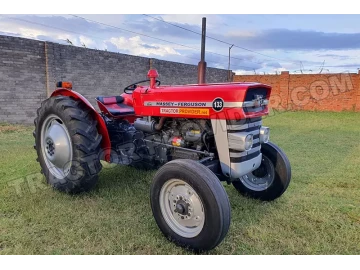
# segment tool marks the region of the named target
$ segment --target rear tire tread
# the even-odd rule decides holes
[[[34,121],[35,129],[34,133],[35,143],[34,147],[37,151],[38,156],[37,160],[40,164],[48,182],[56,189],[69,193],[77,193],[90,190],[97,183],[98,175],[102,167],[98,156],[102,137],[97,131],[97,121],[92,119],[90,110],[85,104],[70,97],[64,96],[56,96],[47,99],[41,103],[41,107],[37,111],[37,116]],[[62,120],[67,128],[71,138],[73,149],[73,160],[78,163],[80,168],[85,174],[81,179],[66,179],[65,183],[62,183],[51,174],[43,161],[42,152],[40,148],[36,143],[40,144],[41,136],[41,127],[38,125],[50,114],[55,114]],[[76,115],[74,120],[70,115]]]

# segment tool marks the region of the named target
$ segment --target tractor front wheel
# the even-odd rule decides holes
[[[178,245],[189,248],[196,251],[203,251],[212,249],[218,245],[223,239],[228,231],[230,223],[230,207],[229,200],[224,188],[218,179],[208,168],[196,161],[183,159],[177,159],[169,162],[162,166],[156,174],[153,180],[151,188],[151,205],[154,217],[159,227],[163,234]]]
[[[232,182],[233,186],[242,194],[249,197],[266,201],[271,201],[281,196],[287,190],[291,177],[291,168],[289,160],[283,151],[276,145],[270,142],[261,145],[262,158],[262,162],[259,168],[241,177],[236,181]]]
[[[60,96],[56,96],[44,100],[37,112],[37,116],[34,121],[35,127],[34,135],[35,139],[35,148],[38,156],[37,160],[40,164],[42,171],[46,178],[48,183],[56,189],[68,193],[76,193],[84,191],[88,191],[95,186],[98,178],[98,174],[102,167],[99,158],[100,145],[102,137],[98,132],[96,127],[97,123],[92,117],[90,109],[80,101],[70,97]]]

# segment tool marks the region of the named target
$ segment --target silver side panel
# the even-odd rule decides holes
[[[228,143],[227,128],[226,120],[220,119],[211,119],[211,122],[213,130],[218,153],[222,171],[224,175],[229,176],[231,176],[230,163],[229,147]]]
[[[240,125],[227,125],[227,129],[230,130],[241,130],[257,126],[261,126],[262,125],[262,121],[256,121],[258,122],[251,123]]]
[[[230,153],[229,148],[236,149],[236,133],[229,133],[228,135],[226,120],[218,119],[211,119],[211,122],[213,130],[221,167],[223,174],[229,177],[234,178],[238,178],[256,169],[260,166],[262,157],[261,153],[256,157],[250,160],[245,161],[237,163],[230,163],[230,157],[240,157],[255,152],[261,148],[259,146],[246,152],[236,153]],[[255,131],[252,133],[259,133],[259,131]],[[254,143],[259,141],[256,139]],[[232,147],[229,145],[233,143]]]
[[[260,150],[261,148],[262,147],[258,146],[254,148],[253,148],[248,151],[245,151],[236,153],[232,152],[230,153],[230,157],[242,157],[253,153]]]
[[[262,154],[260,153],[257,157],[253,158],[253,159],[238,163],[231,163],[231,177],[234,178],[238,178],[256,169],[260,166],[262,158]]]

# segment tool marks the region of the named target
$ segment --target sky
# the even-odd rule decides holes
[[[152,14],[148,16],[144,14],[124,15],[0,15],[0,35],[10,35],[59,43],[96,49],[154,58],[197,65],[200,59],[201,35],[201,25],[202,17],[207,17],[206,62],[209,67],[228,69],[228,62],[229,47],[234,44],[231,51],[230,69],[237,74],[274,74],[286,70],[292,73],[326,73],[349,72],[357,73],[360,67],[360,15],[218,15],[214,14],[182,15]]]

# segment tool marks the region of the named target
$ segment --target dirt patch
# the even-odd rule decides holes
[[[17,125],[0,125],[0,133],[12,133],[21,132],[26,130],[26,127]]]

